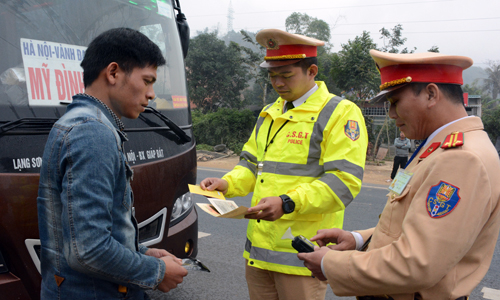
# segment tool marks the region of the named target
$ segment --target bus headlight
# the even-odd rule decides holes
[[[192,196],[190,192],[188,192],[177,198],[173,206],[172,211],[170,222],[170,227],[181,221],[190,212],[193,206]]]
[[[0,275],[1,273],[5,273],[9,272],[9,271],[6,265],[5,261],[1,252],[0,253]]]

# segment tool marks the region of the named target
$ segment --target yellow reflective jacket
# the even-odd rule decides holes
[[[262,110],[252,134],[243,148],[240,163],[222,178],[229,182],[226,197],[244,196],[254,191],[251,205],[255,206],[261,198],[286,194],[295,202],[295,212],[286,214],[274,222],[249,220],[245,250],[243,255],[251,266],[282,273],[298,275],[310,275],[310,272],[297,257],[297,251],[292,248],[290,240],[281,240],[286,230],[290,227],[294,236],[301,234],[308,238],[316,234],[317,230],[334,227],[342,228],[345,207],[353,200],[360,191],[365,162],[368,139],[364,119],[358,106],[348,100],[344,100],[329,93],[323,82],[316,82],[319,88],[301,105],[283,114],[283,106],[286,101],[280,98]],[[259,162],[263,164],[262,168],[256,168]]]

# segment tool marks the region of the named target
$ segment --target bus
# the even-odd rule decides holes
[[[132,186],[134,194],[134,213],[139,225],[140,242],[145,245],[165,249],[180,258],[197,256],[198,217],[187,184],[196,184],[196,153],[186,81],[184,61],[189,41],[189,29],[178,0],[38,0],[22,1],[0,0],[0,299],[39,299],[41,279],[39,257],[40,246],[37,216],[37,199],[40,168],[44,146],[52,126],[65,112],[67,104],[71,103],[73,95],[84,91],[80,63],[91,40],[108,29],[120,27],[133,28],[143,33],[158,45],[166,58],[167,64],[157,70],[158,77],[154,87],[156,97],[137,120],[123,119],[129,141],[125,143],[125,154],[134,171]]]

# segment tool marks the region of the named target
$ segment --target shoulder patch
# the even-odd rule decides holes
[[[464,143],[464,136],[463,132],[453,132],[445,138],[441,147],[441,148],[446,149],[458,147],[463,145]]]
[[[441,181],[436,185],[431,187],[428,194],[426,202],[427,210],[431,218],[438,218],[443,217],[449,214],[458,204],[460,200],[459,192],[459,188],[453,185],[443,181]]]
[[[360,130],[358,122],[354,120],[348,120],[345,126],[344,127],[344,131],[347,137],[354,141],[356,141],[360,136]]]

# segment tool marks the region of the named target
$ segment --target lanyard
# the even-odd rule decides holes
[[[410,159],[407,163],[405,167],[405,168],[411,163],[414,158],[418,153],[420,150],[425,144],[427,140],[427,137],[420,145],[417,149],[412,155]]]
[[[274,122],[274,120],[272,120],[270,125],[269,127],[268,134],[266,139],[266,143],[265,152],[267,152],[268,146],[271,144],[269,143],[273,143],[273,141],[276,136],[281,129],[287,124],[289,120],[286,121],[277,131],[272,138],[270,142],[269,141],[269,137],[272,126]]]

